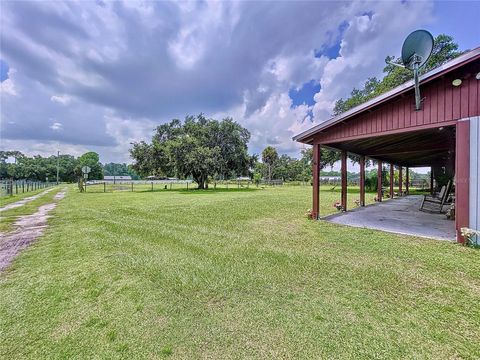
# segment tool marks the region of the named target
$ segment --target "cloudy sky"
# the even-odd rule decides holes
[[[480,46],[478,23],[480,12],[479,2],[318,2],[104,2],[99,0],[87,2],[56,2],[1,1],[0,8],[1,149],[17,149],[28,154],[50,155],[58,151],[78,155],[89,150],[98,151],[102,161],[129,161],[128,152],[131,142],[150,139],[155,125],[171,120],[202,112],[214,118],[232,117],[252,132],[250,152],[258,153],[267,145],[275,146],[280,152],[297,155],[300,147],[290,139],[293,135],[329,118],[336,98],[347,96],[353,86],[360,86],[368,76],[380,76],[386,55],[399,53],[403,40],[408,33],[418,28],[429,29],[435,36],[443,32],[454,36],[462,50]]]

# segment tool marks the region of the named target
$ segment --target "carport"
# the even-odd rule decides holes
[[[324,146],[341,151],[342,191],[341,202],[343,211],[347,211],[347,153],[359,154],[360,164],[360,206],[365,206],[365,160],[369,158],[374,159],[378,164],[378,201],[382,200],[381,192],[382,182],[381,176],[383,164],[389,164],[392,179],[395,166],[399,171],[400,193],[404,189],[408,194],[408,169],[414,167],[431,167],[433,176],[445,175],[454,178],[456,219],[455,220],[455,236],[458,242],[464,242],[459,229],[473,223],[478,224],[478,180],[476,176],[470,177],[471,162],[473,167],[478,168],[478,139],[479,135],[478,118],[480,110],[479,98],[480,88],[480,48],[477,48],[427,73],[420,77],[420,86],[423,98],[421,110],[415,111],[414,85],[412,80],[386,93],[348,111],[330,119],[294,137],[294,140],[307,144],[313,145],[313,218],[319,218],[319,197],[320,149]],[[406,189],[401,188],[404,173],[407,178]],[[389,187],[390,198],[394,197],[393,181]],[[424,217],[424,227],[434,226]],[[354,212],[358,215],[361,210]],[[470,214],[474,216],[472,221]]]
[[[452,241],[456,238],[454,221],[446,220],[444,214],[423,212],[419,210],[423,197],[420,195],[411,195],[389,201],[381,202],[365,207],[356,208],[350,211],[339,213],[323,218],[333,223],[357,227],[373,229],[402,234]]]

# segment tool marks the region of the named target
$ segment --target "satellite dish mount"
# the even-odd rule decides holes
[[[415,107],[417,111],[421,109],[421,99],[419,85],[419,70],[428,60],[433,50],[434,40],[432,35],[427,30],[416,30],[407,36],[402,47],[402,55],[401,57],[403,65],[396,63],[389,62],[389,64],[412,70],[414,75],[415,91]]]

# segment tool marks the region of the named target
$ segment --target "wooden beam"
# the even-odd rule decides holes
[[[342,211],[347,211],[347,152],[344,150],[342,150],[341,155],[341,199]]]
[[[403,196],[403,167],[401,166],[399,166],[399,192],[400,196]]]
[[[457,120],[451,120],[453,121],[448,121],[437,123],[424,125],[412,126],[406,128],[390,130],[383,131],[375,133],[364,134],[360,135],[348,136],[336,139],[329,139],[327,140],[319,138],[315,140],[322,141],[326,144],[332,145],[332,144],[345,141],[361,139],[372,138],[378,137],[386,135],[394,135],[398,134],[418,131],[423,130],[431,129],[456,125]]]
[[[377,176],[377,201],[381,202],[382,200],[382,172],[383,168],[381,159],[376,162],[378,163]]]
[[[455,176],[455,195],[456,229],[457,241],[461,243],[465,243],[465,239],[461,236],[461,227],[469,227],[469,188],[470,166],[470,124],[469,119],[465,121],[459,121],[456,127]]]
[[[364,156],[360,156],[360,206],[365,206],[365,158]]]
[[[431,147],[426,147],[422,149],[415,149],[400,151],[393,151],[387,152],[389,151],[375,152],[367,152],[366,156],[371,157],[381,156],[400,155],[404,155],[429,152],[433,152],[448,151],[452,149],[453,149],[453,147],[443,146],[434,147],[436,146],[429,146]]]
[[[390,198],[393,199],[394,197],[394,166],[392,162],[390,165],[390,188],[389,190],[390,194]]]
[[[430,166],[430,194],[433,195],[433,166]]]
[[[319,184],[320,176],[320,144],[314,144],[313,147],[312,171],[313,177],[313,196],[312,217],[314,220],[318,219],[320,214],[319,211],[319,188],[320,182]]]
[[[405,182],[406,188],[406,193],[408,196],[409,192],[409,167],[406,167],[406,184]]]

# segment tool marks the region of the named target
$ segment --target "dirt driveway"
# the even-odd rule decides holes
[[[0,234],[0,271],[4,270],[23,249],[27,247],[43,234],[44,229],[47,227],[47,219],[52,216],[48,214],[57,206],[58,200],[61,200],[65,195],[66,191],[64,190],[56,194],[54,198],[54,202],[40,206],[36,212],[30,215],[20,216],[14,224],[15,230],[11,232],[3,234]],[[53,189],[49,189],[49,190],[37,195],[38,196]],[[10,204],[11,206],[18,203]]]

